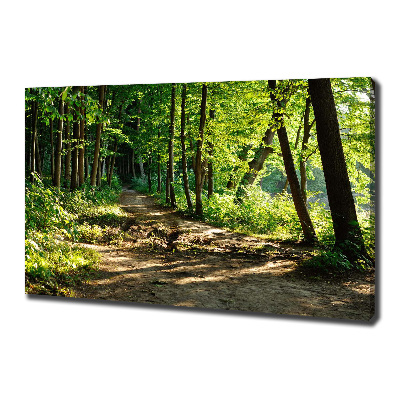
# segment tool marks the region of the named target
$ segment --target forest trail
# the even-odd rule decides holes
[[[100,269],[93,279],[74,288],[75,297],[201,308],[248,311],[265,313],[361,320],[368,320],[373,316],[374,292],[374,277],[353,278],[346,281],[326,281],[307,278],[296,272],[296,264],[313,249],[295,245],[286,245],[264,241],[257,238],[232,232],[181,216],[171,209],[157,205],[152,197],[125,188],[120,195],[120,205],[129,215],[123,227],[130,237],[118,246],[84,245],[98,251],[101,256]]]

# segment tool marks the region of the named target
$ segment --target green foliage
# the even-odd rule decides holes
[[[75,245],[70,241],[92,243],[104,242],[111,244],[119,243],[123,239],[124,234],[120,227],[125,219],[125,214],[119,207],[114,204],[118,197],[120,185],[118,178],[114,180],[112,187],[93,188],[86,186],[79,190],[69,192],[46,186],[37,176],[34,184],[27,183],[26,190],[26,200],[25,219],[26,229],[25,252],[26,293],[47,294],[68,296],[72,295],[71,287],[80,281],[87,278],[96,268],[98,260],[98,255],[95,251]]]
[[[38,232],[34,232],[25,241],[25,255],[26,289],[27,293],[68,296],[72,293],[69,287],[87,278],[91,271],[95,270],[99,257],[95,251],[86,248],[78,247],[55,238],[55,236],[49,233],[45,234]]]
[[[343,249],[334,249],[332,250],[320,250],[318,254],[303,262],[300,267],[300,270],[310,276],[315,277],[335,277],[344,276],[350,272],[366,270],[372,266],[371,262],[364,257],[359,255],[355,259],[351,259]],[[347,246],[352,246],[352,244],[348,242]]]

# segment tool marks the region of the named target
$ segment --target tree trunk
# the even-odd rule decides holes
[[[71,178],[71,151],[70,130],[70,122],[68,118],[66,119],[65,130],[65,134],[66,150],[65,161],[65,168],[64,172],[65,182],[66,187],[69,187],[69,185]],[[64,110],[64,112],[67,116],[69,112],[69,108],[67,104],[66,103]]]
[[[78,186],[78,148],[80,135],[80,131],[79,110],[75,105],[73,113],[74,118],[73,121],[73,134],[74,146],[72,152],[72,160],[71,175],[71,179],[70,190],[75,190]],[[73,95],[74,99],[79,99],[79,93],[82,87],[74,86],[73,89]]]
[[[113,154],[111,160],[110,167],[108,175],[108,184],[111,188],[111,184],[114,167],[115,163],[116,155],[118,147],[118,142],[117,138],[115,138]]]
[[[168,149],[169,149],[169,160],[168,164],[169,166],[168,170],[170,190],[170,195],[171,205],[174,209],[176,206],[176,200],[174,188],[174,136],[175,114],[175,102],[176,86],[173,82],[171,90],[171,97],[170,120],[170,126],[169,133],[170,133]]]
[[[50,117],[49,124],[50,137],[51,151],[50,155],[51,159],[50,161],[51,165],[51,176],[53,182],[54,180],[54,157],[54,146],[53,127],[53,119],[51,118]]]
[[[196,211],[195,209],[196,215],[202,218],[203,216],[202,191],[204,181],[205,171],[205,167],[202,161],[202,152],[204,136],[204,130],[206,118],[207,91],[207,85],[203,83],[202,90],[202,98],[201,103],[200,116],[199,137],[197,141],[196,157],[195,164],[195,171]]]
[[[327,192],[332,218],[336,241],[336,246],[340,247],[349,258],[357,257],[357,252],[352,251],[350,243],[356,246],[359,254],[366,254],[361,231],[358,221],[353,197],[341,140],[338,119],[333,95],[329,79],[309,79],[309,89],[316,122],[317,137],[326,184]]]
[[[35,155],[36,163],[36,170],[40,178],[41,176],[42,178],[42,159],[40,154],[39,139],[37,134],[36,136],[36,141],[35,139],[36,149]]]
[[[152,161],[150,156],[148,159],[148,175],[147,173],[148,181],[148,188],[150,194],[152,190],[151,171],[151,163]]]
[[[316,236],[309,213],[301,193],[300,185],[297,177],[292,155],[286,129],[284,125],[284,118],[283,111],[286,101],[284,100],[277,100],[275,93],[271,91],[270,94],[275,110],[273,114],[273,119],[278,127],[277,131],[283,158],[287,177],[288,178],[293,200],[300,222],[304,236],[304,240],[311,243],[316,241]],[[269,85],[271,89],[276,90],[276,81],[269,81]]]
[[[32,183],[36,179],[34,178],[35,166],[36,152],[39,150],[36,148],[37,136],[37,130],[38,108],[38,103],[36,99],[32,104],[32,125],[31,146],[31,157],[30,162],[31,160],[30,167],[31,175],[30,179]]]
[[[96,139],[95,144],[93,164],[91,174],[91,186],[95,186],[98,173],[99,158],[100,150],[100,146],[102,126],[102,122],[98,122],[96,129]],[[99,86],[99,108],[103,110],[104,110],[105,96],[105,89],[106,89],[105,85],[101,85],[103,86]]]
[[[82,104],[82,106],[80,109],[81,118],[80,123],[79,138],[79,142],[78,165],[78,185],[81,186],[84,184],[84,160],[85,150],[84,146],[85,128],[85,108]],[[83,103],[84,99],[84,88],[82,88],[81,96],[81,100]]]
[[[192,212],[193,204],[191,199],[188,180],[186,152],[185,135],[186,120],[185,111],[187,85],[183,83],[182,93],[181,116],[181,130],[180,135],[182,151],[182,159],[183,181],[185,195],[189,211]]]
[[[62,97],[60,94],[59,105],[59,109],[58,111],[60,115],[58,122],[57,138],[56,149],[55,164],[55,168],[53,180],[53,185],[58,188],[60,188],[61,175],[62,147],[62,142],[63,120],[64,106],[63,102]]]

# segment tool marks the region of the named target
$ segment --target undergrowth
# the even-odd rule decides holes
[[[46,184],[36,175],[34,183],[26,182],[25,205],[25,259],[26,293],[68,296],[73,296],[73,286],[87,279],[96,269],[98,261],[98,256],[96,252],[77,243],[104,243],[113,244],[118,243],[123,239],[124,233],[120,230],[126,214],[116,205],[121,188],[119,180],[115,177],[111,187],[104,185],[100,187],[92,188],[88,184],[77,190],[71,192],[63,189],[59,190]]]

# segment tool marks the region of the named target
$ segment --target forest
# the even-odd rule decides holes
[[[194,259],[206,251],[229,253],[230,261],[240,253],[253,260],[267,259],[273,252],[292,260],[297,279],[310,279],[314,282],[344,280],[349,276],[371,276],[374,270],[375,250],[375,112],[374,82],[371,78],[314,79],[82,86],[27,88],[25,94],[25,293],[76,297],[83,296],[81,286],[104,277],[99,270],[103,256],[100,246],[112,248],[131,245],[129,258],[138,260],[144,252],[189,256]],[[184,243],[183,220],[202,223],[236,234],[235,238],[251,236],[259,240],[251,249],[240,247],[243,240],[237,239],[235,246],[225,247],[219,242],[189,239],[192,247]],[[161,210],[168,210],[181,221],[151,219]],[[155,289],[163,291],[169,280],[151,277]],[[121,300],[157,302],[132,296]],[[144,214],[139,207],[148,207],[155,212]],[[296,253],[287,255],[287,248],[297,249]],[[234,304],[227,309],[247,309]],[[168,304],[181,305],[169,298]]]

